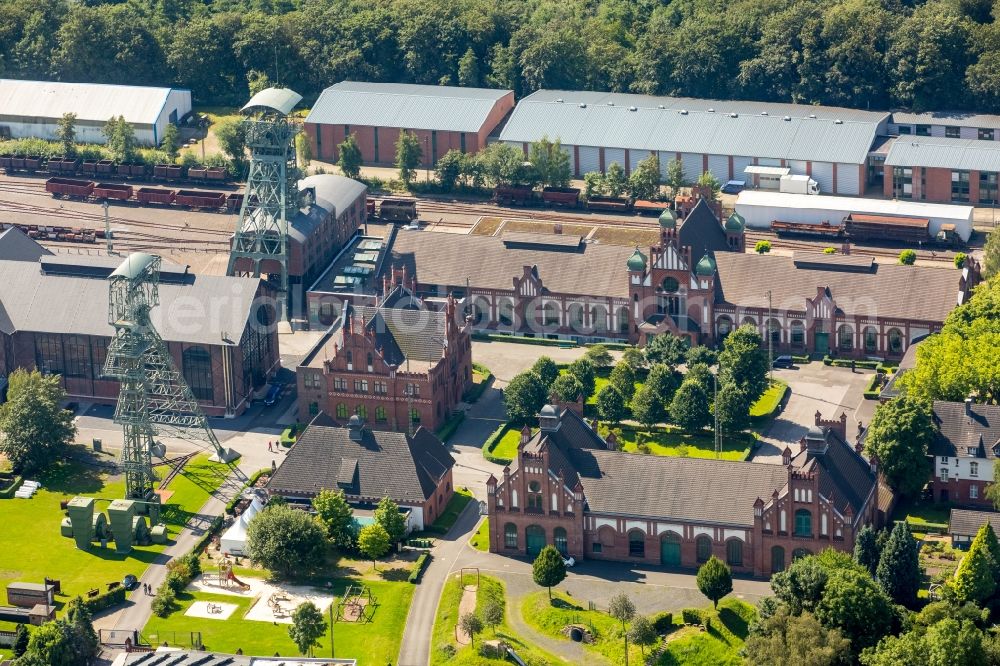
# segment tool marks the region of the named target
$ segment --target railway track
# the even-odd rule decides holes
[[[655,218],[636,215],[616,217],[584,213],[565,212],[549,209],[504,207],[493,204],[456,203],[434,200],[418,199],[418,212],[422,213],[462,214],[491,217],[532,220],[543,222],[558,222],[597,226],[627,226],[648,228],[656,224]],[[380,202],[382,198],[375,198]]]

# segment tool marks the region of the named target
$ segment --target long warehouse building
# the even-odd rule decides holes
[[[137,140],[141,145],[156,146],[162,141],[167,125],[180,123],[192,110],[191,91],[183,89],[103,84],[0,79],[0,135],[15,138],[33,137],[56,141],[58,121],[67,113],[75,114],[76,141],[87,143],[106,143],[102,129],[111,117],[123,116],[134,128]]]
[[[528,145],[544,136],[560,140],[570,153],[573,172],[578,178],[589,172],[604,171],[615,161],[629,172],[643,159],[652,154],[658,155],[664,177],[670,160],[681,160],[686,180],[692,181],[708,170],[720,181],[748,180],[751,185],[776,189],[779,173],[807,174],[817,181],[823,193],[862,196],[868,184],[880,184],[881,170],[870,169],[869,153],[878,136],[887,134],[890,113],[830,107],[745,101],[707,100],[599,92],[540,90],[521,100],[501,132],[499,140],[527,149]]]

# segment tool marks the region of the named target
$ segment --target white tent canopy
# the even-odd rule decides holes
[[[226,531],[222,536],[220,542],[222,553],[234,556],[243,556],[246,543],[247,533],[247,529],[251,520],[263,507],[261,500],[256,496],[247,508]]]
[[[744,173],[761,175],[774,177],[778,177],[790,174],[790,168],[784,167],[753,165],[751,165],[744,168]]]

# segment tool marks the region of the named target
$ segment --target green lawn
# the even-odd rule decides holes
[[[45,576],[61,580],[63,592],[57,599],[59,607],[75,595],[84,595],[89,589],[120,580],[128,573],[139,575],[156,556],[166,548],[165,544],[137,547],[127,555],[115,553],[112,545],[103,550],[96,544],[91,552],[77,550],[74,540],[60,536],[59,526],[64,514],[58,504],[77,495],[93,496],[109,501],[124,495],[124,480],[111,481],[95,468],[65,460],[37,477],[43,488],[30,500],[13,499],[0,501],[0,513],[3,517],[4,528],[0,533],[0,589],[15,581],[41,583]],[[193,471],[177,476],[170,486],[177,491],[165,507],[164,516],[170,520],[169,532],[174,535],[179,528],[176,521],[197,511],[209,496],[211,478],[215,478],[202,464],[196,464]],[[106,510],[107,502],[98,501],[98,510]]]
[[[708,433],[695,435],[684,433],[678,429],[658,430],[653,432],[639,431],[629,428],[616,428],[614,430],[623,450],[629,452],[639,452],[640,439],[648,448],[651,455],[701,458],[715,458],[714,444],[712,435]],[[745,460],[748,448],[752,443],[752,436],[746,435],[737,438],[723,437],[721,459],[738,461]],[[599,427],[599,433],[605,438],[610,430],[603,422]]]
[[[166,641],[173,644],[189,641],[190,632],[200,632],[205,649],[231,653],[241,648],[245,654],[272,655],[276,652],[284,656],[298,655],[298,651],[288,635],[288,625],[262,622],[242,619],[253,601],[232,596],[185,592],[178,596],[179,608],[166,618],[152,617],[143,631],[143,636],[154,645]],[[382,666],[396,661],[407,613],[415,586],[406,582],[390,582],[365,579],[364,583],[369,587],[378,604],[371,623],[358,624],[345,622],[336,623],[334,635],[336,655],[355,657],[361,665]],[[196,600],[231,603],[237,603],[238,607],[227,621],[186,617],[183,612]],[[336,579],[332,587],[335,594],[342,594],[347,584],[360,582],[355,579]],[[322,656],[329,655],[329,628],[316,653]],[[257,603],[267,603],[263,598]]]
[[[483,552],[488,552],[489,548],[489,519],[485,517],[480,524],[476,532],[471,538],[469,542],[472,547]]]
[[[751,407],[750,412],[751,419],[764,419],[774,414],[788,390],[788,384],[781,380],[774,380],[769,387]]]
[[[473,498],[471,491],[464,487],[462,488],[456,488],[445,509],[432,524],[435,532],[445,533],[453,526],[459,516]]]
[[[520,441],[521,434],[520,429],[511,426],[504,434],[494,448],[490,452],[494,457],[512,460],[516,459],[517,455],[517,448]]]
[[[899,502],[894,510],[892,517],[892,521],[906,520],[914,533],[924,533],[929,532],[946,533],[950,518],[950,512],[953,505],[947,502],[934,502],[923,500],[914,500],[904,499]]]
[[[718,612],[710,607],[702,610],[703,617],[710,618],[711,628],[705,632],[693,627],[679,628],[669,636],[666,649],[657,662],[660,666],[738,666],[745,663],[739,653],[742,648],[747,635],[749,626],[756,614],[754,607],[737,599],[725,599],[720,601]],[[675,612],[675,623],[680,622],[680,614]]]
[[[476,647],[469,645],[458,645],[455,639],[455,632],[458,620],[458,611],[463,591],[460,574],[454,574],[449,578],[444,587],[436,615],[432,639],[431,665],[454,664],[465,666],[488,664],[511,663],[506,660],[478,654],[482,640],[502,639],[512,647],[521,659],[531,666],[540,666],[560,663],[559,659],[534,646],[530,646],[512,632],[506,620],[496,628],[485,627],[483,633],[476,637]],[[506,605],[505,584],[492,576],[480,575],[477,593],[477,612],[481,610],[488,599],[495,599]],[[468,575],[464,581],[468,584],[474,580],[474,576]]]

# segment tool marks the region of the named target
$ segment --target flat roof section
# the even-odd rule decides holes
[[[996,141],[934,137],[901,137],[892,144],[885,161],[886,166],[938,168],[961,170],[971,170],[1000,172],[1000,142]]]

